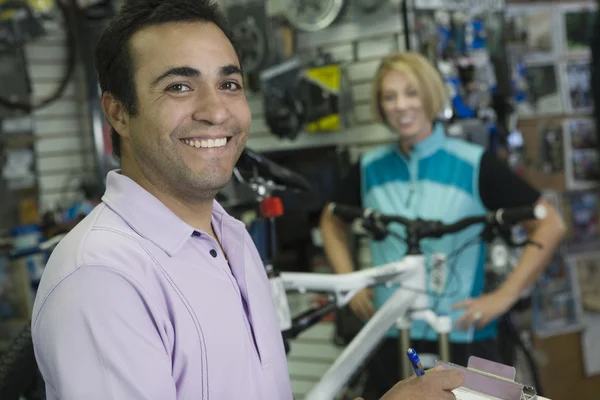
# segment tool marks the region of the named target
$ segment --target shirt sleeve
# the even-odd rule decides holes
[[[486,150],[483,154],[480,164],[479,179],[479,192],[483,205],[489,210],[496,210],[500,208],[521,207],[535,204],[540,198],[541,193],[526,182],[526,181],[514,173],[507,165],[500,161],[493,152]]]
[[[331,201],[334,202],[346,205],[358,207],[362,207],[361,190],[361,178],[360,163],[356,162],[341,180],[335,189]]]
[[[171,373],[171,360],[164,343],[160,320],[154,316],[158,314],[139,284],[120,272],[106,267],[86,266],[80,268],[60,283],[47,298],[32,326],[32,334],[36,358],[51,398],[66,400],[118,400],[122,399],[141,400],[176,400],[176,392]]]

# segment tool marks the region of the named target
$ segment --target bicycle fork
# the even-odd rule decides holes
[[[413,373],[412,365],[406,354],[407,349],[411,346],[410,334],[411,322],[414,319],[423,319],[433,327],[438,334],[438,344],[439,360],[446,362],[450,362],[450,356],[449,335],[451,328],[451,321],[450,317],[445,315],[437,316],[430,310],[422,312],[409,314],[399,318],[396,323],[399,333],[399,356],[401,361],[400,380],[410,377]]]

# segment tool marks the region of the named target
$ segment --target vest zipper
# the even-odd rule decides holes
[[[410,205],[415,189],[415,184],[411,182],[410,186],[409,187],[409,192],[405,205],[407,208],[411,206]]]
[[[410,180],[409,193],[407,197],[405,207],[410,207],[413,196],[416,189],[416,178],[418,171],[417,172],[418,164],[418,158],[414,155],[409,158],[409,175]]]

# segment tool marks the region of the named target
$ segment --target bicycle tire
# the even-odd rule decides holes
[[[5,400],[18,400],[20,396],[27,392],[34,393],[39,391],[38,384],[39,371],[35,357],[31,333],[30,326],[28,323],[15,337],[12,341],[7,351],[0,356],[0,399]]]

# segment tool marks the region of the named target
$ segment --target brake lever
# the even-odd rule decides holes
[[[532,245],[539,248],[540,250],[543,249],[543,245],[541,243],[533,241],[529,239],[528,239],[524,242],[523,246]]]
[[[543,246],[539,243],[529,239],[524,240],[524,241],[519,243],[515,241],[512,238],[508,237],[503,238],[506,240],[507,244],[511,247],[524,247],[528,245],[532,245],[537,247],[542,250]]]
[[[540,243],[527,239],[521,242],[518,242],[514,240],[509,230],[504,230],[497,227],[493,227],[488,230],[484,230],[481,235],[484,239],[484,240],[488,241],[492,238],[496,237],[500,237],[509,247],[514,248],[524,247],[528,245],[532,245],[541,249],[544,247]]]

